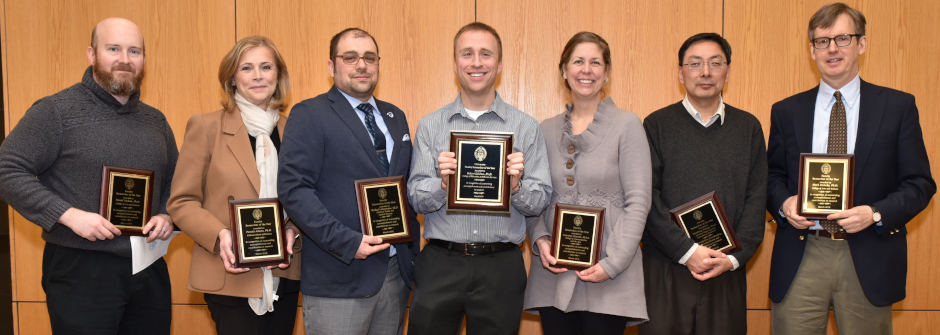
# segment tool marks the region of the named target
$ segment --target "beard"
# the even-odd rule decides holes
[[[111,94],[117,96],[129,96],[139,90],[144,74],[144,69],[142,69],[130,78],[120,78],[124,75],[119,76],[114,73],[118,70],[134,72],[134,67],[128,63],[117,63],[113,65],[111,71],[107,71],[100,67],[97,61],[92,66],[95,77],[100,80],[99,84],[107,91]]]

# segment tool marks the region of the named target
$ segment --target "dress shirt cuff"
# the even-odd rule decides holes
[[[688,260],[699,246],[699,244],[695,243],[693,243],[693,245],[683,256],[679,261],[679,264],[684,265],[685,265]]]
[[[740,265],[738,261],[735,256],[728,255],[727,257],[731,262],[733,266],[734,267],[730,270],[732,271],[737,270],[740,266]]]
[[[510,199],[512,207],[516,208],[522,215],[531,216],[539,215],[546,205],[544,194],[540,185],[536,181],[524,179],[520,181],[520,187],[518,192],[512,195]]]
[[[439,187],[431,193],[431,200],[435,206],[438,209],[445,205],[447,201],[447,192]],[[441,179],[437,177],[436,182],[437,185],[441,185]]]

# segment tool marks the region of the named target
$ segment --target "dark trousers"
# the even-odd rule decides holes
[[[408,335],[421,335],[458,334],[465,315],[468,335],[482,334],[493,335],[518,333],[521,317],[526,279],[526,273],[521,251],[517,248],[485,255],[471,256],[428,244],[415,259],[415,286],[409,313]]]
[[[210,294],[203,294],[212,318],[216,325],[217,334],[227,335],[232,334],[255,335],[288,335],[293,333],[296,319],[299,295],[299,281],[281,278],[276,293],[280,298],[274,302],[274,310],[259,316],[250,308],[247,298]]]
[[[162,258],[136,275],[132,275],[131,259],[106,252],[77,249],[46,243],[44,248],[42,286],[46,295],[52,330],[54,334],[169,334],[171,321],[171,298],[170,281],[166,263]]]
[[[707,335],[711,334],[730,335],[747,333],[747,318],[746,301],[747,284],[744,265],[737,270],[725,272],[717,277],[704,281],[699,281],[693,277],[687,267],[676,263],[666,262],[654,257],[644,256],[643,260],[645,280],[645,289],[649,322],[639,325],[639,334],[690,334]]]
[[[538,309],[541,320],[544,335],[602,335],[606,334],[615,335],[621,335],[624,333],[628,319],[627,317],[584,311],[578,311],[566,313],[554,307],[544,307]]]

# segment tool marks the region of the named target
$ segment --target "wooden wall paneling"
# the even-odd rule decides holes
[[[762,121],[766,137],[770,124],[770,108],[773,103],[818,85],[820,79],[816,63],[810,58],[807,29],[809,17],[829,0],[798,2],[773,2],[742,0],[730,0],[725,2],[725,18],[725,31],[734,51],[732,78],[725,91],[726,102],[749,111]],[[929,130],[940,125],[939,114],[932,112],[940,107],[940,100],[934,87],[940,67],[930,58],[940,51],[937,43],[924,43],[940,32],[933,19],[940,10],[940,4],[931,1],[910,0],[895,2],[867,1],[845,1],[866,14],[868,43],[867,51],[860,59],[860,74],[864,80],[908,92],[916,95],[928,155],[935,159],[939,154],[937,133]],[[908,224],[909,255],[908,298],[893,307],[897,310],[940,310],[940,289],[930,284],[940,278],[940,261],[923,255],[936,255],[940,250],[933,241],[940,235],[940,227],[923,223],[935,221],[940,209],[935,200],[927,209]],[[770,302],[767,297],[770,255],[776,226],[768,223],[768,233],[752,265],[762,269],[749,272],[748,304],[750,308],[770,308]],[[940,171],[935,163],[932,172],[936,177]]]
[[[13,302],[24,301],[40,302],[45,300],[45,295],[41,287],[42,263],[42,255],[45,242],[41,238],[42,228],[28,221],[17,212],[10,210],[12,217],[10,224],[12,232],[11,237],[11,263],[11,267],[20,271],[13,271]]]
[[[10,303],[12,306],[11,311],[12,309],[13,333],[14,335],[18,335],[19,334],[18,327],[19,327],[18,322],[18,310],[17,305],[19,305],[15,302]]]
[[[653,111],[682,99],[684,94],[678,81],[677,52],[682,42],[692,34],[708,31],[721,32],[721,1],[683,2],[654,2],[597,1],[588,3],[560,1],[502,1],[480,0],[477,7],[478,20],[492,25],[501,35],[504,49],[502,74],[496,87],[503,99],[542,121],[561,112],[568,100],[558,67],[561,52],[568,39],[579,31],[591,31],[603,36],[610,46],[612,55],[612,70],[608,91],[618,106],[644,117]]]
[[[215,325],[211,318],[211,315],[206,305],[196,305],[174,304],[172,307],[172,315],[171,334],[215,334]]]
[[[327,68],[330,38],[344,28],[359,27],[373,35],[377,42],[380,56],[380,74],[375,96],[398,106],[406,113],[413,134],[420,118],[453,101],[459,89],[454,76],[452,44],[453,35],[463,25],[473,21],[473,1],[383,1],[315,2],[294,0],[280,6],[270,6],[254,1],[238,1],[238,38],[261,34],[272,39],[278,46],[287,62],[292,81],[291,101],[295,103],[314,97],[329,90],[333,83]]]
[[[19,326],[14,330],[22,335],[52,335],[49,316],[45,302],[14,302],[16,313],[19,317],[15,323]]]
[[[10,257],[10,266],[11,288],[10,286],[11,294],[11,301],[18,301],[17,290],[18,283],[17,278],[16,265],[15,230],[14,222],[15,212],[11,207],[7,206],[8,212],[8,222]]]
[[[940,52],[940,44],[933,42],[940,33],[940,27],[935,20],[940,11],[940,2],[922,0],[917,1],[887,2],[871,1],[870,5],[862,7],[868,20],[869,43],[866,61],[862,70],[863,78],[880,85],[886,85],[915,95],[927,151],[932,162],[931,169],[934,180],[940,180],[940,135],[936,130],[940,125],[940,96],[937,89],[937,83],[940,76],[940,66],[934,59]],[[908,260],[907,298],[893,307],[897,310],[940,310],[940,289],[936,284],[940,279],[940,259],[934,256],[940,254],[940,246],[936,242],[940,235],[940,227],[936,223],[940,218],[940,203],[935,195],[927,209],[907,224],[909,249]],[[937,325],[937,314],[928,314],[934,316],[930,324],[936,327],[920,329],[940,329]],[[895,6],[881,14],[879,6]]]
[[[815,9],[806,14],[802,4],[791,4],[784,2],[776,2],[741,0],[730,0],[725,3],[725,18],[734,18],[725,20],[725,36],[732,48],[731,78],[725,88],[723,96],[726,103],[750,112],[760,120],[766,137],[769,133],[770,119],[770,107],[773,103],[818,84],[819,78],[815,71],[815,62],[810,58],[808,38],[806,31],[807,21]],[[754,309],[768,309],[772,306],[768,296],[770,262],[776,225],[767,222],[763,243],[748,266],[748,307]],[[808,8],[814,5],[804,5]]]
[[[34,101],[77,83],[88,64],[84,51],[90,40],[90,32],[96,23],[107,17],[120,16],[136,22],[143,32],[147,49],[146,76],[142,90],[142,100],[164,112],[180,145],[186,120],[190,115],[218,108],[218,84],[213,80],[220,58],[234,42],[234,2],[223,0],[202,1],[195,3],[187,1],[69,1],[57,0],[35,1],[7,0],[5,4],[5,21],[8,33],[4,42],[5,90],[8,116],[12,123],[18,121]],[[39,284],[41,253],[43,244],[39,237],[40,229],[18,215],[14,220],[14,232],[21,243],[16,243],[16,264],[26,270],[17,272],[18,299],[28,301],[44,301]],[[175,241],[169,255],[185,253],[185,262],[170,262],[170,268],[175,302],[201,302],[201,296],[194,296],[184,289],[188,270],[188,248]],[[9,64],[28,64],[32,66],[9,66]]]
[[[0,82],[2,82],[2,93],[5,98],[3,101],[3,108],[4,112],[2,116],[4,137],[8,134],[10,129],[12,129],[11,121],[8,113],[5,112],[9,110],[9,101],[5,97],[9,97],[8,90],[9,83],[7,79],[8,77],[7,65],[5,61],[0,62],[0,68],[2,68],[2,76],[0,76]],[[5,60],[7,56],[7,38],[5,6],[2,6],[2,1],[0,1],[0,58]],[[15,298],[15,290],[14,292],[14,300]],[[12,244],[12,237],[11,239],[11,246]]]
[[[773,239],[776,226],[775,224],[765,222],[764,237],[763,241],[746,267],[747,275],[747,305],[749,309],[768,309],[770,308],[770,301],[768,297],[770,264],[774,241]],[[769,220],[772,218],[768,215],[765,219]]]
[[[34,101],[76,83],[87,66],[84,50],[94,24],[108,16],[124,16],[138,23],[146,37],[148,62],[142,100],[164,111],[180,142],[188,116],[218,109],[219,89],[215,79],[219,60],[238,38],[260,33],[276,41],[287,59],[293,81],[293,103],[325,92],[333,84],[325,68],[329,37],[348,26],[359,26],[371,32],[379,42],[382,70],[376,96],[405,109],[413,133],[419,119],[454,99],[459,88],[453,74],[452,37],[458,28],[476,18],[497,28],[504,41],[504,68],[496,87],[505,100],[540,120],[558,114],[567,98],[556,66],[563,44],[577,31],[590,30],[604,36],[612,46],[613,72],[608,92],[621,107],[642,116],[682,98],[684,92],[676,77],[676,53],[682,41],[696,32],[723,30],[734,50],[731,80],[724,89],[726,102],[755,114],[768,132],[770,104],[816,85],[820,78],[809,53],[806,29],[808,18],[828,0],[782,3],[748,0],[643,3],[610,1],[570,4],[566,2],[469,0],[440,3],[425,0],[408,2],[360,1],[340,4],[294,0],[275,7],[257,1],[217,0],[197,2],[120,1],[4,0],[0,10],[0,53],[2,57],[5,130],[7,134]],[[929,131],[940,124],[940,99],[934,88],[940,65],[928,58],[940,49],[932,40],[940,31],[931,18],[940,12],[940,3],[927,0],[906,0],[890,3],[868,0],[846,1],[867,14],[869,50],[861,59],[861,74],[865,80],[916,95],[929,156],[940,155],[937,132]],[[940,252],[933,242],[940,228],[925,223],[935,221],[939,210],[935,202],[907,226],[910,232],[908,298],[895,306],[895,333],[919,333],[940,328],[940,292],[931,284],[940,272],[940,262],[929,256]],[[11,212],[15,320],[19,334],[49,334],[46,308],[40,283],[42,245],[40,229],[17,213]],[[749,333],[769,333],[769,301],[766,297],[774,224],[768,224],[764,243],[748,267]],[[166,260],[170,265],[174,303],[203,304],[202,295],[185,290],[192,241],[184,235],[175,239]],[[213,326],[204,306],[174,306],[175,334]],[[540,334],[537,316],[524,315],[522,334]],[[297,334],[302,333],[302,314],[298,312]],[[335,13],[354,13],[344,17]]]
[[[893,329],[895,334],[928,334],[937,332],[940,327],[940,311],[933,309],[932,310],[912,311],[894,311],[892,316],[893,324]]]
[[[752,335],[771,335],[771,330],[770,326],[771,322],[771,310],[752,310],[747,310],[747,334]]]

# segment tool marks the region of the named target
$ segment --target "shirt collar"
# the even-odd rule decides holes
[[[853,109],[855,104],[860,96],[860,75],[856,75],[856,77],[839,90],[843,97],[843,101],[846,105],[846,109]],[[826,109],[834,100],[834,94],[836,90],[823,81],[820,81],[819,90],[817,97],[817,104],[818,109]]]
[[[506,114],[508,110],[508,104],[504,103],[497,91],[494,101],[487,111],[488,112],[492,112],[496,115],[502,120],[506,120]],[[452,105],[453,105],[451,117],[458,114],[466,118],[470,119],[469,115],[466,112],[466,110],[462,103],[461,96],[459,92],[456,99]],[[484,115],[488,113],[483,113]]]
[[[688,94],[687,93],[682,103],[686,109],[696,120],[701,122],[701,113],[697,111],[691,103],[688,98]],[[725,118],[724,112],[725,106],[723,102],[723,98],[719,94],[719,104],[718,108],[716,112],[710,119],[716,117],[716,116],[720,118],[720,124],[723,125]]]
[[[341,90],[338,90],[347,100],[353,108],[354,110],[359,111],[357,107],[364,102],[347,94]],[[377,106],[375,102],[374,96],[370,96],[370,97],[365,103],[372,105],[374,111],[378,110]]]

